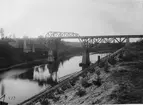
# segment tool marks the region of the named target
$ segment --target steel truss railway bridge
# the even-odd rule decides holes
[[[112,35],[96,36],[81,36],[77,33],[69,32],[51,32],[53,31],[48,32],[45,36],[44,40],[46,40],[46,42],[45,44],[51,45],[49,44],[54,43],[56,47],[54,47],[56,51],[58,48],[58,46],[61,39],[78,39],[80,42],[84,50],[83,54],[82,63],[79,65],[82,66],[84,68],[88,67],[90,63],[88,48],[89,48],[99,45],[97,44],[106,43],[123,43],[127,44],[130,43],[130,39],[133,38],[141,38],[142,40],[143,36],[143,35]]]
[[[79,34],[71,32],[48,32],[45,36],[45,41],[47,38],[47,43],[49,39],[49,43],[51,41],[63,39],[79,39],[79,40],[84,48],[92,47],[98,45],[96,44],[105,43],[129,43],[131,38],[141,38],[142,40],[143,36],[143,35],[112,35],[96,36],[80,36]]]

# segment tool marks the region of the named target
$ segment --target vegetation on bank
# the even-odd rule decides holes
[[[49,98],[49,95],[47,96],[42,97],[34,102],[34,103],[29,104],[32,105],[38,104],[45,105],[51,105],[55,104],[60,105],[58,104],[74,105],[78,105],[83,104],[87,105],[102,104],[122,104],[143,103],[143,89],[142,91],[143,85],[142,86],[143,80],[143,70],[142,72],[143,66],[142,67],[143,61],[143,41],[138,42],[130,44],[126,46],[116,54],[113,53],[102,62],[100,62],[98,66],[96,66],[85,73],[84,73],[76,78],[75,78],[66,86],[63,87],[65,88],[60,87],[56,90],[49,93],[52,97]]]
[[[11,46],[6,42],[2,43],[1,43],[0,47],[1,47],[0,55],[0,59],[1,65],[0,63],[0,68],[6,68],[11,66],[14,65],[26,62],[30,62],[38,59],[44,59],[48,57],[48,48],[44,47],[44,45],[35,45],[36,51],[37,52],[32,52],[24,53],[22,48],[15,48]],[[58,55],[61,61],[65,61],[63,60],[68,59],[73,56],[78,55],[82,55],[83,49],[81,46],[81,44],[77,42],[64,42],[62,41],[58,46]],[[91,52],[101,53],[110,52],[116,50],[116,49],[121,47],[123,45],[119,44],[99,44],[97,47],[91,48],[88,50]]]

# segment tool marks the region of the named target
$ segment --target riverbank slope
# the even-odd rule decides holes
[[[116,54],[112,54],[111,56],[107,57],[104,61],[99,63],[99,66],[96,66],[92,69],[91,69],[79,76],[71,82],[70,83],[67,87],[56,89],[49,94],[45,97],[40,97],[42,98],[36,101],[38,102],[34,102],[33,105],[36,103],[41,103],[41,105],[50,105],[55,104],[60,105],[58,104],[73,105],[78,105],[82,104],[84,105],[105,104],[124,104],[139,103],[143,103],[143,84],[142,86],[143,80],[143,70],[142,72],[143,66],[143,41],[138,42],[130,44],[122,49]]]

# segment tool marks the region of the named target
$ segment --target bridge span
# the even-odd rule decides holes
[[[95,46],[100,43],[129,43],[131,38],[141,38],[142,40],[143,36],[143,35],[104,35],[88,36],[81,36],[77,33],[69,32],[53,32],[52,31],[48,32],[45,36],[46,41],[47,40],[51,40],[52,38],[52,40],[59,39],[79,39],[79,40],[83,45],[83,47],[87,47],[86,48]]]
[[[84,49],[93,47],[99,45],[97,44],[106,43],[130,43],[130,39],[137,39],[135,38],[143,39],[143,35],[103,35],[87,36],[81,36],[77,33],[71,32],[55,32],[51,31],[49,32],[44,36],[36,38],[21,38],[23,39],[15,38],[14,38],[10,40],[16,41],[18,47],[19,46],[22,44],[18,42],[23,42],[23,48],[26,49],[26,46],[30,45],[31,48],[29,49],[33,49],[34,52],[34,47],[35,47],[34,45],[38,43],[40,44],[47,45],[51,45],[49,44],[54,43],[60,41],[62,39],[78,39]]]
[[[131,38],[143,38],[143,35],[102,35],[88,36],[76,36],[79,34],[75,33],[71,33],[73,34],[68,33],[62,34],[64,33],[59,34],[58,32],[53,32],[52,34],[50,33],[46,34],[45,38],[46,37],[47,38],[49,34],[50,39],[51,38],[57,38],[68,39],[72,39],[79,38],[79,37],[83,39],[84,38],[128,38],[126,37]],[[76,35],[73,35],[74,34]]]

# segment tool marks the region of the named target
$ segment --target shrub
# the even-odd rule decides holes
[[[60,97],[54,97],[53,100],[55,102],[59,101]]]
[[[96,81],[92,81],[93,84],[99,87],[100,85],[101,87],[101,79],[99,77]]]
[[[50,102],[46,99],[40,103],[43,105],[50,105]]]
[[[94,73],[95,71],[94,67],[93,69],[89,70],[90,73]]]
[[[87,80],[82,79],[81,84],[84,88],[90,87],[92,84],[87,82]]]
[[[111,65],[115,65],[117,62],[115,58],[113,57],[109,58],[106,62],[109,62]]]
[[[70,83],[73,87],[75,85],[76,81],[70,81]]]
[[[56,93],[59,94],[63,94],[65,92],[63,90],[59,89],[57,89]]]
[[[78,96],[82,97],[83,96],[86,94],[86,91],[82,89],[79,89],[75,94]]]
[[[83,73],[82,76],[84,79],[87,75],[87,73]]]
[[[73,86],[77,83],[75,82],[79,80],[79,76],[77,79],[77,77],[75,78],[71,80],[70,79],[70,84]]]
[[[65,85],[60,88],[64,91],[68,89],[69,87],[66,85]]]
[[[48,99],[52,99],[55,98],[55,95],[51,93],[51,95],[50,93],[47,97]]]
[[[105,63],[105,62],[100,61],[98,65],[100,68],[104,67]]]
[[[101,75],[100,71],[101,70],[96,70],[96,73],[99,79],[100,73]]]
[[[107,62],[104,67],[104,70],[107,74],[109,71],[109,66]]]
[[[51,93],[52,94],[50,94],[46,97],[49,99],[51,99],[55,102],[59,100],[60,98],[61,97],[56,97],[55,95]]]

